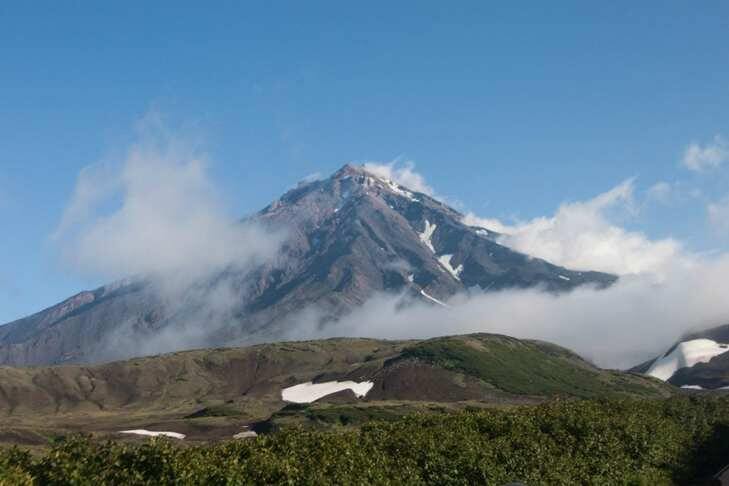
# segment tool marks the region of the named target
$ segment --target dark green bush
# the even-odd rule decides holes
[[[358,429],[332,432],[303,429],[286,430],[253,440],[235,441],[206,446],[184,446],[166,440],[154,439],[142,445],[99,443],[78,436],[54,442],[45,454],[37,458],[15,447],[0,451],[0,484],[98,484],[439,484],[503,484],[514,480],[530,484],[680,484],[715,473],[729,458],[729,399],[704,397],[680,398],[659,401],[631,400],[560,401],[534,407],[409,416],[395,421],[369,423]]]

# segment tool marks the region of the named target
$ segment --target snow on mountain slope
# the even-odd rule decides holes
[[[448,254],[438,256],[438,260],[441,264],[455,279],[460,281],[460,275],[463,270],[463,265],[461,264],[454,268],[451,262],[454,255]]]
[[[432,238],[434,233],[437,228],[437,225],[431,223],[426,219],[424,223],[425,228],[423,232],[419,234],[421,241],[432,251],[430,252],[436,253],[432,242]]]
[[[311,403],[326,396],[348,389],[352,391],[358,398],[364,398],[373,386],[373,382],[367,381],[359,383],[352,381],[331,381],[333,382],[317,383],[308,382],[283,389],[281,394],[284,401],[294,403]]]
[[[681,368],[691,367],[698,363],[707,363],[713,358],[729,351],[729,345],[725,344],[721,344],[709,339],[696,339],[679,343],[670,353],[656,359],[645,374],[667,381]]]

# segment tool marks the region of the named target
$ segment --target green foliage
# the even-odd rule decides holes
[[[234,441],[206,446],[190,446],[155,438],[142,445],[99,443],[80,436],[54,442],[43,456],[35,457],[15,447],[0,451],[0,484],[96,485],[193,484],[436,484],[440,485],[501,484],[519,480],[527,484],[682,484],[718,471],[729,457],[729,398],[681,397],[664,400],[617,399],[556,401],[544,405],[503,410],[491,409],[439,414],[417,414],[386,422],[370,422],[358,429],[341,429],[333,432],[296,428],[249,440]]]
[[[627,374],[613,373],[595,368],[570,351],[548,343],[519,340],[505,336],[483,334],[440,338],[421,342],[405,349],[398,359],[416,359],[478,378],[506,392],[518,394],[549,396],[575,396],[585,398],[593,398],[616,395],[660,396],[661,392],[658,387],[645,378]]]

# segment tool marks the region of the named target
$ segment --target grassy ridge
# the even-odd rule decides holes
[[[544,396],[560,395],[587,398],[624,395],[647,396],[666,396],[666,387],[642,377],[598,369],[567,349],[545,342],[521,340],[505,336],[484,334],[440,338],[421,342],[406,348],[398,359],[415,359],[478,378],[504,391],[511,393]]]
[[[506,410],[485,410],[433,415],[415,415],[390,422],[372,422],[359,429],[333,432],[293,429],[247,441],[230,442],[209,446],[183,447],[160,439],[143,445],[99,444],[83,439],[62,440],[40,458],[13,447],[0,452],[0,484],[500,484],[518,480],[530,484],[680,484],[715,473],[729,459],[729,399],[680,397],[664,400],[641,400],[559,401],[544,405]]]

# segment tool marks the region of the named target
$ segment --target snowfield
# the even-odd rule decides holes
[[[162,431],[151,431],[143,429],[136,429],[134,430],[130,430],[122,431],[118,432],[124,434],[129,434],[146,436],[155,437],[162,436],[169,437],[182,440],[187,436],[184,434],[174,432]]]
[[[434,247],[432,243],[432,237],[438,225],[432,224],[427,220],[425,220],[425,227],[424,232],[419,234],[420,239],[431,251],[431,252],[435,253]]]
[[[243,431],[234,435],[233,436],[234,439],[241,439],[254,438],[258,436],[258,434],[254,431],[248,430],[248,427],[244,427],[246,430]]]
[[[696,340],[686,341],[681,343],[667,355],[657,358],[646,373],[646,374],[660,379],[666,381],[670,379],[679,368],[690,367],[698,363],[703,363],[708,362],[714,357],[729,351],[729,345],[721,344],[709,339],[694,339]]]
[[[446,254],[439,257],[438,260],[441,265],[457,280],[460,281],[460,275],[463,270],[463,265],[461,264],[457,266],[459,267],[453,268],[451,261],[454,255],[450,254]]]
[[[444,307],[449,307],[448,305],[426,293],[425,291],[421,289],[420,294],[432,302]]]
[[[308,382],[283,389],[281,393],[283,401],[294,403],[311,403],[323,397],[336,393],[340,391],[349,389],[359,398],[364,398],[374,385],[373,382],[367,381],[358,383],[353,381],[331,381],[333,382],[317,383]]]
[[[415,198],[414,194],[400,186],[396,183],[388,179],[382,179],[389,188],[393,192],[412,201],[419,201]]]

